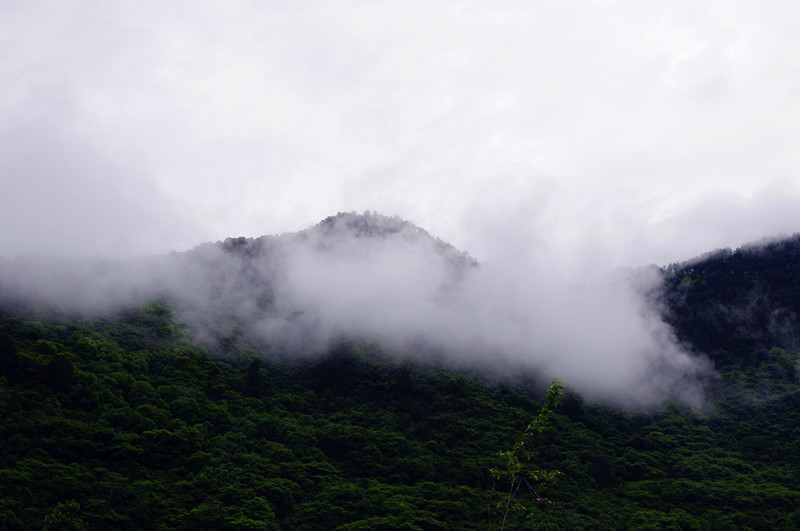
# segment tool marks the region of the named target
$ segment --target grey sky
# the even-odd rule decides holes
[[[126,256],[188,248],[202,241],[295,231],[341,210],[372,210],[405,218],[489,262],[512,253],[505,241],[536,247],[558,264],[579,270],[682,260],[710,249],[800,229],[800,34],[796,27],[800,9],[795,2],[321,2],[8,2],[0,2],[0,254],[41,253]]]

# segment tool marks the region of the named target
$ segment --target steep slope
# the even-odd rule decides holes
[[[789,238],[762,244],[746,246],[735,250],[726,249],[715,251],[695,260],[666,268],[665,299],[669,309],[667,317],[681,339],[696,349],[711,354],[717,366],[745,368],[764,363],[775,363],[775,348],[796,351],[800,344],[800,234]]]

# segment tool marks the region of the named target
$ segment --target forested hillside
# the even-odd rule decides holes
[[[264,354],[255,344],[227,342],[214,349],[195,343],[166,301],[153,301],[112,316],[76,319],[62,313],[8,306],[0,314],[0,529],[498,529],[509,484],[492,479],[491,468],[503,465],[498,452],[510,449],[540,409],[547,384],[532,374],[517,374],[513,381],[456,369],[439,362],[410,361],[387,355],[377,343],[342,341],[322,356],[293,359]],[[534,466],[562,472],[553,482],[538,482],[532,473],[513,498],[527,508],[511,514],[508,529],[800,529],[800,396],[796,315],[800,312],[799,241],[797,237],[760,248],[720,252],[690,264],[665,269],[664,311],[680,339],[700,354],[709,354],[718,371],[709,383],[707,408],[696,412],[671,404],[656,411],[623,411],[586,400],[569,388],[568,374],[562,377],[569,392],[533,444]]]
[[[776,354],[771,350],[777,347],[795,352],[800,345],[800,236],[800,235],[763,245],[746,247],[736,250],[724,249],[710,253],[701,260],[667,267],[667,299],[670,310],[668,317],[681,338],[698,350],[711,353],[717,366],[723,368],[733,367],[743,369],[757,368],[776,361]],[[790,374],[796,367],[787,365],[784,357],[784,364]]]

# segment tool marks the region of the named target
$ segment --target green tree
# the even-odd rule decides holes
[[[505,479],[509,481],[508,493],[505,499],[497,504],[497,509],[503,509],[503,518],[499,529],[504,530],[510,512],[523,512],[529,518],[533,515],[525,506],[518,502],[512,503],[514,496],[520,485],[527,478],[538,484],[551,481],[561,473],[557,470],[544,470],[530,464],[531,460],[536,456],[537,452],[533,444],[535,435],[541,433],[551,417],[553,411],[559,404],[564,387],[559,380],[555,379],[551,384],[547,391],[544,404],[538,416],[529,423],[519,439],[510,450],[498,452],[499,457],[504,461],[503,466],[490,469],[493,477],[497,480]],[[537,501],[551,502],[545,498]]]
[[[63,503],[58,503],[56,507],[44,519],[43,530],[74,531],[82,531],[88,529],[86,524],[81,517],[81,508],[79,503],[74,500],[69,500]]]

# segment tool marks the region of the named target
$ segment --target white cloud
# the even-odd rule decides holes
[[[519,205],[520,181],[546,175],[563,191],[558,208],[568,214],[552,222],[575,247],[590,234],[607,238],[600,246],[633,237],[629,222],[721,192],[750,196],[766,181],[798,181],[798,105],[794,96],[800,77],[799,39],[788,22],[798,10],[791,4],[710,3],[526,3],[342,3],[334,8],[321,2],[220,4],[213,2],[116,4],[81,2],[3,5],[1,72],[5,88],[0,104],[2,120],[21,117],[36,134],[61,125],[87,142],[89,151],[128,170],[128,178],[167,196],[164,206],[215,238],[296,230],[338,210],[373,209],[401,215],[462,246],[474,239],[462,222],[491,189],[490,203],[501,210]],[[25,187],[25,174],[3,176]],[[44,150],[32,134],[28,151]],[[592,231],[599,224],[609,227],[604,235]]]
[[[558,377],[588,397],[614,401],[630,407],[656,406],[671,398],[696,406],[703,405],[702,378],[709,373],[705,361],[685,353],[647,296],[661,279],[656,269],[583,277],[579,285],[564,272],[544,242],[533,243],[499,225],[492,236],[501,242],[502,260],[476,267],[473,262],[413,227],[394,218],[344,216],[302,234],[255,241],[204,246],[185,254],[172,254],[156,259],[122,262],[14,260],[0,261],[0,298],[88,313],[113,310],[159,296],[171,301],[179,321],[188,324],[196,339],[205,341],[215,353],[222,337],[259,345],[262,351],[294,356],[320,354],[343,339],[380,343],[385,352],[396,356],[431,358],[492,370],[500,376],[523,371],[547,380]]]
[[[161,252],[227,236],[272,234],[301,229],[337,211],[372,210],[403,216],[521,282],[556,275],[559,286],[602,276],[616,266],[679,261],[705,251],[800,228],[800,100],[800,38],[794,26],[800,8],[788,2],[480,2],[157,2],[115,3],[88,1],[3,3],[0,7],[0,144],[0,257],[30,252],[114,256]],[[658,321],[643,321],[637,328],[658,327]],[[623,315],[635,304],[622,297]],[[609,335],[604,350],[620,344]],[[659,330],[638,337],[659,337]]]

